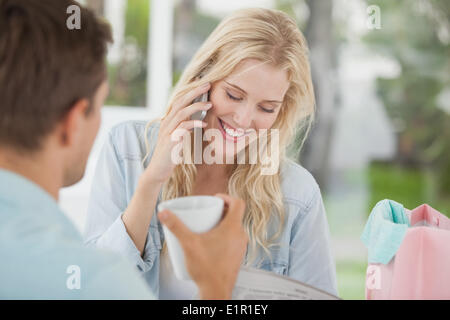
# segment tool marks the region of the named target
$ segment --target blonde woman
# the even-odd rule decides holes
[[[193,298],[196,294],[196,287],[192,282],[175,280],[165,247],[162,230],[154,209],[160,201],[188,195],[210,195],[225,193],[245,200],[247,206],[243,222],[249,238],[249,244],[244,264],[267,270],[296,279],[337,295],[335,267],[329,244],[329,230],[320,190],[313,177],[303,167],[286,158],[286,148],[293,139],[298,128],[309,129],[314,113],[314,98],[306,41],[293,20],[282,12],[265,9],[247,9],[236,12],[224,19],[204,43],[186,68],[171,97],[166,114],[162,119],[148,123],[141,121],[126,122],[117,126],[111,131],[98,164],[89,205],[86,232],[86,243],[119,252],[128,258],[142,273],[149,286],[161,298]],[[188,145],[193,139],[194,126],[205,133],[204,150],[215,150],[209,154],[222,161],[194,163],[187,161],[177,164],[174,160],[173,150],[181,141]],[[272,163],[280,164],[271,174],[263,173],[264,163],[260,160],[249,163],[257,141],[266,141]],[[209,111],[203,121],[190,120],[190,115],[203,110]],[[190,134],[181,136],[180,140],[171,139],[178,129],[190,130]],[[209,101],[192,103],[194,99],[209,92]],[[254,138],[253,132],[267,132],[266,139]],[[206,132],[220,133],[207,140]],[[243,161],[236,161],[243,154]],[[269,148],[269,144],[278,148]]]

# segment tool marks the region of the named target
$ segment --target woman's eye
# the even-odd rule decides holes
[[[226,93],[229,99],[236,101],[241,101],[242,99],[243,98],[239,98],[234,96],[227,91],[226,92]],[[260,108],[263,112],[270,113],[274,113],[274,110],[272,109],[268,109],[260,106]]]
[[[228,92],[226,92],[228,97],[233,100],[236,101],[240,101],[243,99],[235,97]]]
[[[263,112],[272,113],[274,113],[274,110],[272,109],[268,109],[261,107],[260,107]]]

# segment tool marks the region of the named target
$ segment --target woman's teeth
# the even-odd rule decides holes
[[[221,122],[223,127],[227,134],[233,137],[240,137],[244,135],[245,134],[244,130],[241,129],[235,130],[228,126],[222,120]]]

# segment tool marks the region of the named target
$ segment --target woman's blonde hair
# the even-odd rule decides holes
[[[288,79],[290,84],[276,120],[272,128],[279,129],[279,164],[286,158],[286,149],[300,129],[302,133],[300,145],[302,145],[312,124],[315,105],[313,88],[308,57],[308,49],[306,41],[293,19],[281,11],[257,8],[240,10],[235,12],[223,20],[202,45],[184,71],[171,96],[167,113],[171,111],[173,102],[195,88],[207,82],[213,83],[229,76],[243,59],[255,59],[287,71]],[[228,193],[232,196],[244,199],[247,204],[243,222],[249,237],[248,264],[256,259],[260,247],[270,257],[269,248],[276,245],[275,241],[282,232],[285,216],[279,171],[273,175],[261,175],[261,162],[255,164],[235,164],[228,182]],[[162,201],[192,194],[197,171],[194,164],[181,164],[176,166],[168,181],[164,185],[162,191]],[[273,235],[269,234],[269,221],[274,218],[279,227]]]

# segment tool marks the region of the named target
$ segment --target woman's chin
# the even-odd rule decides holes
[[[232,164],[235,162],[236,154],[239,152],[234,149],[234,145],[232,145],[228,144],[229,147],[227,149],[226,141],[222,141],[222,143],[220,144],[215,144],[214,142],[210,145],[208,146],[209,150],[214,150],[214,151],[213,155],[209,154],[209,152],[204,153],[204,158],[207,157],[212,157],[213,161],[210,159],[206,159],[205,163],[224,164]]]

